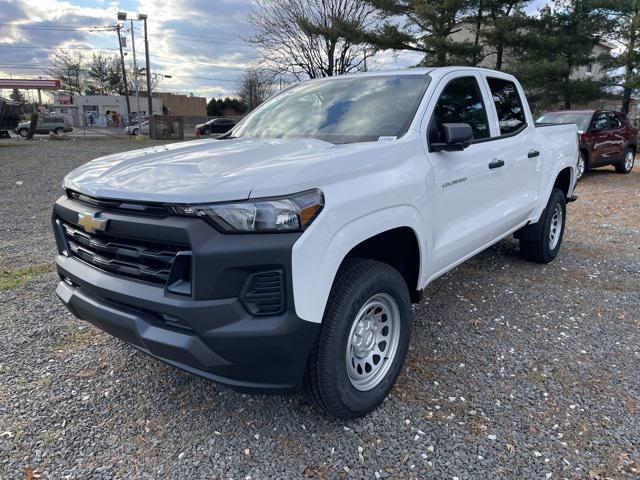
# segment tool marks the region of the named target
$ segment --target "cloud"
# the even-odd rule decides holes
[[[81,50],[81,48],[108,49],[105,53],[116,54],[118,45],[114,31],[100,32],[90,31],[90,27],[115,25],[117,11],[127,11],[130,18],[136,18],[137,11],[148,14],[151,72],[173,75],[159,84],[158,89],[183,93],[192,93],[210,98],[233,95],[244,70],[254,59],[254,50],[241,40],[252,33],[246,19],[254,5],[253,0],[158,0],[87,1],[41,0],[26,3],[13,0],[0,0],[0,76],[38,76],[44,73],[36,69],[46,66],[56,48],[73,47],[88,57],[99,50]],[[419,60],[410,55],[384,53],[371,60],[369,68],[384,69],[414,65]],[[144,48],[141,22],[134,22],[139,66],[144,65]],[[132,62],[129,25],[127,20],[123,34],[129,36],[127,62]]]

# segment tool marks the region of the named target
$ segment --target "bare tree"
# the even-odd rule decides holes
[[[50,57],[50,65],[45,71],[52,77],[61,80],[62,90],[66,91],[69,93],[81,95],[85,89],[86,83],[86,74],[83,55],[81,53],[71,52],[67,50],[58,50]]]
[[[253,110],[269,97],[273,93],[273,89],[272,75],[264,71],[252,68],[247,70],[243,77],[240,81],[238,87],[237,94],[240,100],[246,107],[247,111]]]
[[[246,40],[258,48],[260,62],[276,74],[288,74],[299,80],[307,78],[316,78],[343,74],[364,69],[367,51],[365,45],[356,45],[344,38],[342,31],[343,25],[349,25],[355,28],[365,28],[374,21],[374,8],[364,0],[257,0],[257,10],[248,19],[256,33]]]

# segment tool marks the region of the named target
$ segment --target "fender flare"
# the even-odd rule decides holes
[[[320,225],[311,227],[293,246],[292,255],[292,278],[295,309],[298,317],[309,322],[320,323],[323,317],[327,301],[339,267],[350,251],[357,245],[374,236],[396,228],[407,227],[413,231],[417,238],[420,258],[419,279],[422,278],[426,256],[424,240],[418,233],[426,231],[422,217],[415,207],[408,205],[400,205],[379,210],[349,221],[332,234]]]
[[[545,199],[544,200],[535,212],[529,224],[537,223],[546,207],[549,198],[560,173],[568,168],[570,169],[571,178],[570,180],[569,189],[566,196],[567,200],[572,195],[576,182],[576,165],[567,163],[564,163],[557,167],[550,176],[553,180],[553,182],[549,182],[548,186],[541,193],[541,199]]]

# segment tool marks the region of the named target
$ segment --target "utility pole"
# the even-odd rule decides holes
[[[153,111],[151,91],[151,75],[150,66],[149,47],[147,29],[147,14],[138,14],[138,19],[143,20],[144,24],[144,37],[145,47],[146,73],[147,91],[148,105],[149,127],[150,137],[153,130],[152,119]]]
[[[118,36],[120,55],[121,62],[122,74],[124,85],[124,90],[126,99],[127,113],[128,118],[131,114],[130,103],[129,97],[128,86],[126,75],[126,70],[124,58],[122,40],[120,32],[122,27],[119,23],[116,27],[116,31]]]
[[[138,129],[138,134],[141,135],[142,133],[140,115],[139,87],[138,76],[138,70],[136,58],[135,48],[135,44],[134,27],[133,20],[130,20],[131,25],[132,47],[133,58],[134,66],[134,76],[136,92],[137,117]]]

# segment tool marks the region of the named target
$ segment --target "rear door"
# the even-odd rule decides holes
[[[612,154],[611,139],[609,135],[609,121],[607,112],[599,112],[594,115],[589,131],[589,142],[591,146],[590,164],[594,166],[598,164],[607,163]]]
[[[506,202],[502,214],[506,225],[497,227],[504,228],[526,221],[538,205],[538,200],[543,173],[542,152],[543,146],[539,144],[539,138],[532,118],[527,118],[528,110],[525,106],[524,94],[517,84],[509,77],[502,77],[497,74],[483,74],[492,99],[492,106],[495,113],[499,135],[492,139],[498,149],[497,154],[505,163],[502,171],[507,183],[501,187]]]
[[[439,82],[434,91],[422,122],[421,131],[425,132],[424,138],[427,161],[431,164],[435,185],[427,189],[429,193],[429,209],[432,227],[432,250],[434,270],[439,272],[453,265],[481,248],[493,239],[496,222],[500,223],[505,208],[504,195],[506,176],[503,168],[490,168],[490,163],[499,164],[498,142],[488,141],[498,132],[492,131],[493,117],[486,108],[492,100],[481,86],[482,79],[476,71],[461,71],[446,74]],[[429,151],[429,142],[438,134],[443,123],[468,123],[474,131],[474,140],[470,146],[461,151]]]
[[[617,113],[613,112],[609,112],[607,113],[609,129],[609,134],[612,150],[611,156],[615,159],[620,159],[624,156],[625,143],[625,130],[623,122]]]

